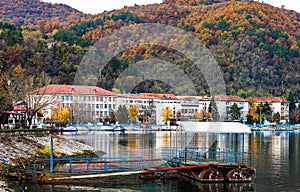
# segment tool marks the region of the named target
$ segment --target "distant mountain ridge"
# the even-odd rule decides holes
[[[286,95],[290,91],[300,95],[300,14],[296,12],[253,1],[195,0],[188,1],[184,0],[168,1],[160,4],[126,7],[121,9],[94,15],[85,15],[65,5],[44,3],[39,1],[12,0],[17,4],[12,4],[11,1],[5,0],[0,2],[0,5],[11,7],[8,12],[1,11],[3,21],[11,21],[19,26],[22,25],[24,41],[21,41],[22,37],[16,36],[17,41],[11,38],[9,46],[4,40],[2,43],[3,51],[1,56],[7,60],[18,60],[31,74],[35,66],[36,72],[44,72],[51,77],[53,83],[62,84],[72,84],[80,62],[90,45],[109,35],[123,27],[146,23],[157,23],[169,25],[179,28],[193,34],[212,52],[222,72],[228,94],[246,97],[255,95],[276,96]],[[179,55],[174,55],[174,51],[157,46],[147,45],[140,45],[129,49],[121,53],[109,63],[101,74],[103,82],[98,82],[99,86],[109,90],[113,88],[114,82],[127,67],[139,61],[154,58],[164,59],[177,65],[185,72],[191,74],[190,78],[194,82],[198,95],[209,94],[206,80],[201,76],[201,72],[194,70],[191,63]],[[160,82],[149,81],[136,87],[136,92],[167,92],[170,87]],[[153,28],[153,36],[164,41],[163,34]],[[87,84],[97,81],[98,77],[92,77],[84,78]],[[134,77],[128,77],[128,82],[134,82]],[[128,42],[118,42],[120,47]],[[12,51],[17,58],[11,59]],[[30,26],[29,32],[24,28]],[[38,44],[33,47],[32,42]],[[6,66],[8,62],[2,61]],[[12,45],[12,49],[6,49]],[[28,51],[29,46],[32,50]],[[2,38],[10,38],[6,36]],[[37,41],[27,40],[32,39]]]
[[[17,26],[25,26],[42,24],[48,22],[57,22],[63,25],[67,25],[70,23],[69,19],[72,18],[72,20],[78,20],[83,17],[83,13],[67,5],[61,4],[54,4],[43,2],[39,0],[1,0],[0,3],[1,10],[0,11],[0,21],[13,23]]]

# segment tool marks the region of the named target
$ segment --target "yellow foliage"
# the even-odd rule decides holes
[[[163,122],[166,123],[170,120],[170,118],[174,117],[173,116],[173,112],[171,108],[172,107],[167,106],[163,111],[162,109],[161,116],[163,118]]]
[[[112,92],[119,94],[121,92],[120,89],[116,88],[112,88]]]
[[[135,123],[136,121],[136,119],[138,115],[138,106],[136,105],[130,105],[130,107],[128,111],[129,115],[129,120],[131,123]]]
[[[43,148],[38,149],[37,152],[38,156],[41,158],[50,158],[50,145],[49,145],[47,146],[46,146]],[[54,149],[53,153],[56,158],[60,158],[64,155],[62,153],[55,149]]]
[[[58,107],[53,109],[52,118],[54,120],[62,122],[69,122],[70,120],[70,116],[69,109],[65,108]]]

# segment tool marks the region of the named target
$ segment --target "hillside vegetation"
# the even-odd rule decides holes
[[[300,14],[294,11],[274,7],[259,2],[198,0],[188,1],[180,0],[150,5],[127,7],[122,9],[91,16],[82,14],[67,6],[46,4],[39,1],[14,0],[17,12],[11,12],[9,17],[2,12],[2,21],[8,21],[15,24],[0,24],[0,62],[2,74],[26,73],[30,75],[42,74],[50,78],[53,83],[72,84],[81,60],[91,45],[121,29],[125,26],[133,26],[143,23],[156,23],[165,24],[180,28],[196,36],[212,53],[221,69],[226,85],[227,93],[245,97],[259,95],[272,96],[285,96],[290,91],[299,96],[300,90]],[[85,78],[85,83],[90,84],[98,81],[98,85],[106,89],[112,90],[115,81],[125,69],[137,62],[151,58],[157,58],[173,63],[185,72],[192,81],[198,94],[209,94],[208,85],[201,71],[197,70],[191,61],[183,55],[170,48],[141,43],[119,53],[117,57],[113,58],[101,73],[101,82],[97,76]],[[161,81],[148,80],[135,87],[134,92],[174,92],[173,88]],[[62,6],[65,8],[60,16],[47,22],[34,14],[27,7],[35,7],[40,10],[39,15],[45,16],[47,12],[52,14]],[[160,34],[159,30],[153,29],[153,36],[157,37],[156,42],[162,42],[173,34]],[[110,42],[117,46],[117,50],[121,50],[122,46],[130,42]],[[127,77],[128,82],[134,82],[136,77],[132,75]],[[23,11],[28,16],[21,19],[17,16]],[[6,0],[0,3],[7,5],[10,1]],[[161,69],[162,74],[167,69]]]

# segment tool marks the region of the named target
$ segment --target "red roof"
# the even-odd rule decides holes
[[[167,99],[180,100],[173,94],[167,94],[151,93],[142,93],[141,92],[142,96],[148,97],[152,97],[160,99]]]
[[[128,98],[135,99],[156,99],[156,97],[144,95],[131,95],[129,96],[128,97]]]
[[[13,111],[19,111],[23,112],[26,111],[26,107],[22,105],[17,105],[19,106],[14,106],[13,109]]]
[[[216,96],[213,98],[217,101],[228,101],[243,102],[248,102],[248,100],[240,97],[238,96],[232,96],[222,95],[218,95],[220,96]]]
[[[115,96],[116,94],[112,92],[101,88],[96,86],[75,85],[57,85],[53,84],[41,88],[37,91],[41,94],[52,95],[57,94],[76,95],[90,95],[109,96]]]
[[[252,98],[248,98],[248,100],[251,100],[255,102],[256,103],[277,103],[288,102],[287,100],[279,97],[250,97]]]

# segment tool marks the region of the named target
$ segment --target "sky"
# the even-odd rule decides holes
[[[76,9],[85,13],[89,13],[93,14],[100,13],[106,10],[106,11],[110,11],[110,10],[123,8],[125,6],[132,6],[136,4],[138,5],[142,5],[156,3],[160,3],[163,1],[161,0],[41,0],[44,2],[59,3],[66,4]],[[284,5],[286,9],[291,9],[295,10],[300,13],[300,4],[299,0],[259,0],[259,2],[264,2],[270,4],[274,6],[281,7],[281,5]]]

